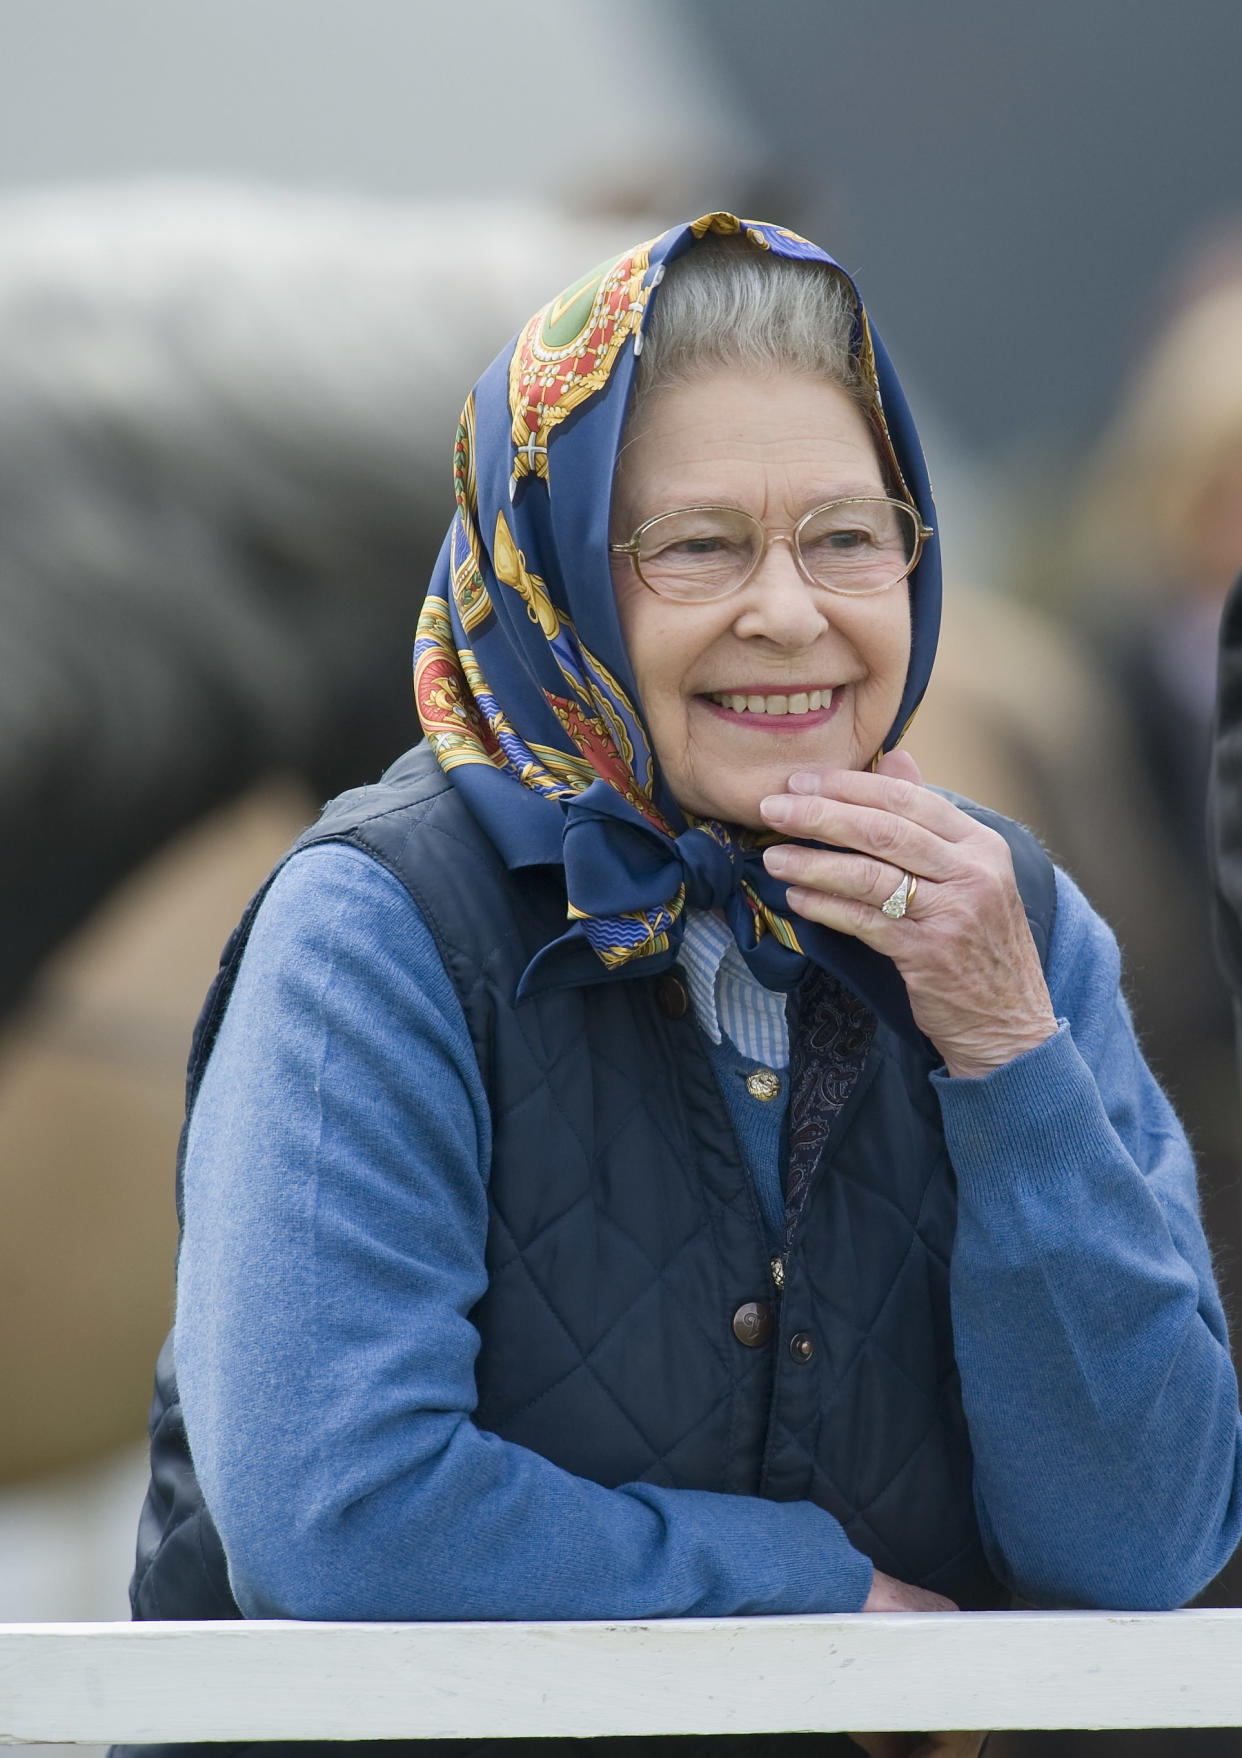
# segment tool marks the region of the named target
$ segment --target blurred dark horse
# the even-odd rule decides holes
[[[370,779],[417,737],[409,659],[422,592],[452,509],[451,446],[463,394],[508,335],[582,266],[628,241],[632,221],[605,230],[541,211],[462,204],[445,208],[180,186],[33,195],[0,203],[0,1015],[7,1027],[0,1051],[0,1383],[5,1391],[0,1483],[91,1460],[142,1431],[155,1349],[169,1319],[174,1236],[171,1175],[188,1032],[228,930],[271,861],[333,792]]]
[[[302,776],[317,799],[373,775],[417,734],[407,664],[420,593],[452,509],[449,447],[463,392],[511,330],[606,240],[590,226],[497,208],[421,208],[181,187],[21,198],[0,204],[0,897],[0,1012],[11,1009],[46,957],[115,884],[180,829],[274,770]]]

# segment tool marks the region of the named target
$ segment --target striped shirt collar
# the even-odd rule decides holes
[[[771,1068],[786,1068],[789,1062],[789,1045],[784,993],[766,989],[748,968],[725,921],[713,912],[689,909],[679,957],[699,1025],[714,1045],[726,1036],[745,1057]]]

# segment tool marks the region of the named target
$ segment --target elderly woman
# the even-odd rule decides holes
[[[175,1347],[162,1361],[153,1422],[155,1467],[133,1590],[137,1615],[369,1619],[540,1619],[940,1609],[1005,1603],[1169,1607],[1196,1593],[1228,1556],[1240,1524],[1237,1397],[1183,1134],[1135,1047],[1109,930],[1022,828],[925,786],[897,744],[927,685],[938,625],[938,557],[927,475],[900,387],[849,280],[823,252],[787,231],[715,214],[626,253],[552,300],[478,382],[456,435],[456,513],[419,626],[415,684],[426,740],[374,786],[336,801],[278,870],[234,936],[196,1038],[183,1160],[184,1216]]]

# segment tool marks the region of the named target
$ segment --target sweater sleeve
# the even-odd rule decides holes
[[[177,1371],[195,1467],[226,1552],[235,1596],[247,1616],[325,1619],[546,1619],[858,1610],[874,1573],[832,1516],[815,1506],[632,1484],[610,1491],[473,1425],[478,1335],[468,1316],[484,1290],[490,1126],[487,1101],[463,1014],[428,929],[402,885],[361,851],[329,845],[305,851],[285,865],[259,911],[190,1122],[175,1342]]]
[[[951,1269],[955,1341],[976,1464],[976,1504],[993,1567],[1023,1598],[1036,1604],[1158,1609],[1182,1604],[1201,1589],[1226,1562],[1242,1530],[1238,1398],[1223,1316],[1198,1215],[1193,1160],[1183,1131],[1141,1056],[1123,998],[1116,941],[1073,884],[1058,872],[1058,907],[1047,977],[1060,1029],[1048,1042],[980,1080],[934,1075],[959,1192],[959,1219]]]

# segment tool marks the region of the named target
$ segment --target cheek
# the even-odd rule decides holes
[[[908,621],[903,623],[895,633],[891,645],[888,670],[894,688],[899,694],[903,688],[909,669],[911,654],[911,635]]]
[[[662,729],[676,728],[685,719],[685,690],[694,664],[705,643],[693,611],[684,606],[668,606],[635,579],[631,570],[613,569],[618,617],[644,717],[654,740],[658,740]]]
[[[612,558],[611,567],[614,595],[618,618],[627,651],[633,665],[637,649],[642,645],[645,606],[643,601],[652,597],[637,579],[631,565],[623,558]]]
[[[635,578],[632,568],[613,562],[613,577],[618,619],[643,713],[649,718],[652,706],[660,697],[659,665],[661,650],[658,627],[660,606],[647,589]]]
[[[687,733],[686,701],[682,689],[684,667],[674,640],[661,638],[658,621],[643,624],[639,639],[630,649],[631,663],[637,687],[640,711],[656,756],[662,767],[675,766],[685,748]]]
[[[892,605],[890,613],[878,620],[870,635],[871,671],[878,685],[887,693],[892,693],[899,699],[908,673],[912,643],[911,621],[908,593]]]
[[[856,730],[862,746],[878,745],[893,725],[903,694],[910,663],[911,637],[908,597],[903,597],[888,615],[877,616],[864,626],[855,626],[852,643],[866,668],[866,682],[857,700],[858,725]]]

